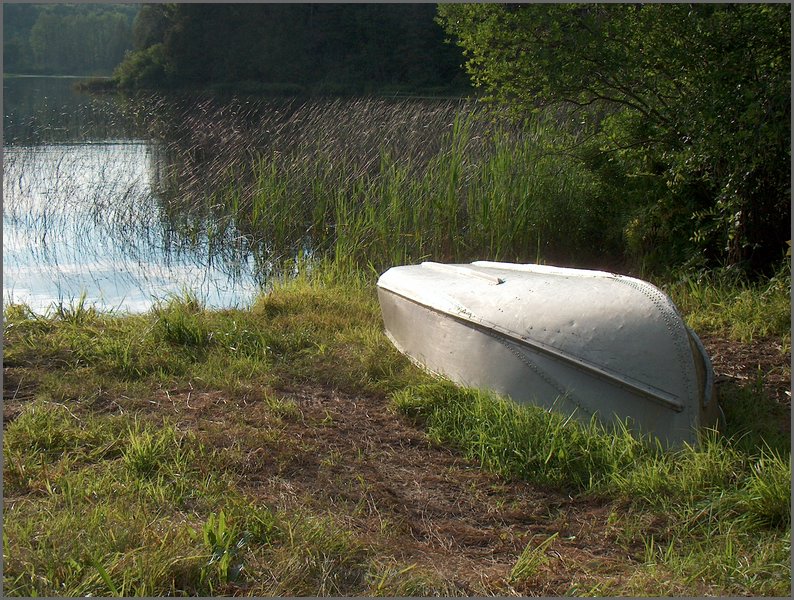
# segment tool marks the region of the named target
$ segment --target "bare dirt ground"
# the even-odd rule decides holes
[[[612,573],[619,575],[631,560],[614,540],[617,533],[607,521],[613,504],[597,499],[575,499],[562,492],[544,489],[526,482],[510,481],[483,471],[454,451],[431,443],[423,431],[389,410],[383,398],[352,396],[319,387],[303,386],[276,390],[279,397],[296,402],[301,417],[282,422],[277,436],[243,440],[240,449],[227,466],[238,474],[241,488],[256,501],[290,512],[302,510],[332,514],[359,537],[402,564],[416,564],[422,572],[436,574],[453,585],[455,593],[470,595],[493,594],[496,589],[509,593],[552,595],[564,594],[574,581],[591,587]],[[190,394],[170,391],[169,398],[180,411],[182,424],[198,430],[206,440],[217,445],[229,444],[227,427],[213,427],[212,420],[238,402],[218,394]],[[558,536],[547,552],[548,561],[536,579],[514,588],[506,581],[518,555],[530,541],[537,545],[557,532]],[[245,420],[253,429],[269,421],[254,398],[249,398]]]
[[[359,537],[404,564],[416,564],[421,571],[435,573],[451,583],[456,593],[471,595],[515,593],[523,595],[563,595],[574,587],[580,594],[628,576],[642,558],[642,547],[627,548],[609,514],[618,509],[613,501],[576,498],[526,482],[510,481],[485,472],[450,449],[434,445],[422,430],[390,411],[384,398],[353,396],[309,384],[268,391],[277,398],[294,402],[300,410],[274,422],[272,408],[257,393],[235,398],[220,392],[199,392],[189,389],[162,390],[155,398],[129,404],[123,399],[98,399],[108,411],[141,409],[176,419],[182,427],[194,430],[204,442],[227,451],[227,467],[237,475],[241,486],[254,500],[286,511],[303,510],[332,514]],[[769,395],[788,407],[790,429],[790,361],[773,342],[760,340],[751,344],[740,344],[715,337],[704,337],[704,344],[712,357],[718,377],[736,382],[753,381],[761,371]],[[531,541],[535,546],[557,532],[558,536],[546,551],[547,562],[533,579],[512,587],[508,577],[518,555]],[[30,391],[10,368],[4,380],[4,422],[15,417]],[[650,529],[664,524],[647,523]]]
[[[701,335],[701,339],[711,359],[717,377],[743,385],[751,384],[761,379],[765,393],[779,403],[791,406],[791,388],[790,355],[783,354],[783,348],[778,340],[770,338],[755,340],[749,343],[741,343],[713,335]]]

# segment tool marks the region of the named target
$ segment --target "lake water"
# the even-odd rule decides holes
[[[102,310],[144,312],[159,300],[190,291],[210,307],[247,306],[262,288],[263,276],[247,238],[231,229],[224,232],[224,252],[216,251],[218,237],[199,215],[188,229],[175,223],[174,196],[163,192],[163,172],[169,168],[168,135],[150,126],[152,103],[139,102],[134,106],[121,106],[110,96],[93,97],[72,91],[75,79],[28,77],[4,79],[3,260],[3,302],[26,303],[34,312],[45,313],[57,302],[70,303],[84,295],[86,302]],[[191,215],[179,215],[183,223]]]

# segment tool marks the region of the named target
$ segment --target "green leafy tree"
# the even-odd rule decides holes
[[[164,4],[146,4],[142,6],[140,11],[134,20],[132,33],[133,37],[133,45],[135,50],[143,50],[158,43],[162,42],[170,20],[175,9],[175,4],[162,3]]]
[[[12,18],[12,30],[16,48],[12,47],[11,63],[7,63],[11,69],[37,73],[78,75],[109,74],[132,46],[132,21],[139,8],[133,6],[106,4],[79,5],[67,4],[32,5],[28,12],[7,11]],[[27,60],[13,54],[15,49],[29,53]],[[6,15],[5,5],[2,12]]]
[[[453,4],[439,6],[439,21],[465,50],[467,72],[492,100],[507,104],[522,114],[555,107],[567,121],[593,137],[579,136],[578,154],[629,194],[638,181],[655,202],[635,205],[628,233],[646,239],[647,245],[683,246],[688,257],[709,257],[759,271],[780,260],[790,235],[790,10],[789,4],[582,4],[558,5]]]

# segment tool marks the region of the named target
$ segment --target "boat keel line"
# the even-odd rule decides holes
[[[444,311],[389,289],[391,293],[411,303],[475,328],[479,331],[497,339],[496,333],[516,344],[541,353],[551,358],[630,390],[641,396],[677,412],[684,412],[684,405],[679,401],[678,397],[663,390],[609,371],[602,367],[536,341],[530,340],[476,315],[467,308],[456,302],[453,303],[459,314],[454,314]]]

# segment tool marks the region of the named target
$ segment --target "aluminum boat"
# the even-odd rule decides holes
[[[685,323],[670,297],[648,282],[608,272],[563,268],[541,265],[479,261],[468,264],[426,263],[389,268],[378,280],[378,293],[387,337],[403,353],[426,370],[466,386],[489,389],[513,399],[563,413],[585,422],[594,416],[606,423],[619,419],[637,433],[655,435],[666,447],[697,443],[699,430],[719,424],[721,412],[714,393],[714,375],[711,362],[698,336]]]

